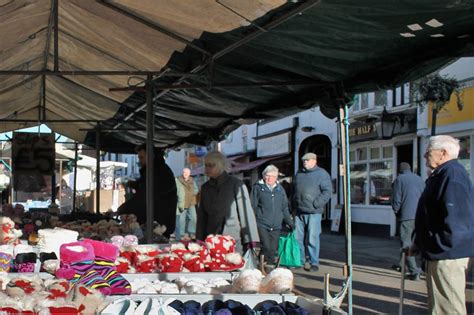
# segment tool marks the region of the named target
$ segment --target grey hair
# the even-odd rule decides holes
[[[219,173],[219,174],[227,170],[228,162],[226,157],[220,152],[216,151],[211,151],[213,152],[210,152],[205,156],[204,161],[206,163],[211,163],[215,164],[216,169]]]
[[[279,171],[279,170],[275,165],[271,164],[267,166],[262,172],[262,176],[264,176],[268,173],[269,173],[273,172],[277,174],[278,177]]]
[[[409,163],[405,162],[402,162],[399,164],[399,168],[400,172],[403,171],[411,171],[411,167]]]
[[[458,158],[459,154],[460,148],[459,140],[451,136],[447,135],[440,135],[436,136],[433,136],[429,138],[429,147],[432,149],[442,149],[446,150],[447,153],[450,158],[454,159]]]

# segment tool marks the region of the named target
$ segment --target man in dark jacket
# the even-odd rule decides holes
[[[154,160],[154,220],[160,224],[166,226],[166,230],[164,236],[169,237],[174,231],[176,218],[177,196],[177,191],[175,179],[171,170],[164,160],[162,151],[155,149]],[[132,184],[132,188],[137,192],[117,209],[120,214],[136,214],[139,224],[145,224],[147,219],[146,216],[146,145],[139,145],[136,149],[140,166],[140,178]]]
[[[403,162],[399,165],[400,174],[392,184],[392,207],[398,219],[400,228],[400,240],[402,249],[408,249],[412,244],[412,236],[414,229],[416,210],[419,199],[424,189],[425,185],[421,177],[411,172],[410,164]],[[420,270],[417,266],[415,257],[409,255],[406,260],[409,273],[408,278],[412,280],[419,280],[419,276]],[[392,268],[396,270],[401,270],[400,266],[402,262],[400,259],[400,265],[394,265]]]
[[[295,176],[293,199],[294,208],[296,209],[295,223],[296,227],[296,238],[300,247],[302,263],[306,271],[319,271],[319,259],[320,243],[319,239],[321,231],[321,218],[326,205],[330,199],[332,190],[331,180],[329,174],[323,169],[317,166],[317,156],[313,153],[307,153],[302,157],[303,167]],[[306,261],[304,238],[307,233],[308,243],[307,251],[309,256],[309,261]]]
[[[427,261],[426,277],[428,297],[428,307],[431,314],[466,314],[465,297],[465,281],[470,259],[474,256],[474,189],[468,174],[464,168],[457,160],[460,149],[459,140],[447,135],[431,136],[425,155],[426,163],[433,170],[426,182],[426,187],[418,204],[415,222],[415,240],[408,254],[414,254],[418,249]]]
[[[286,193],[282,186],[277,181],[279,172],[278,168],[273,165],[268,165],[262,173],[263,179],[255,183],[251,192],[251,203],[255,213],[258,231],[265,261],[270,268],[275,262],[278,252],[279,237],[283,222],[288,225],[290,229],[294,229],[294,224],[289,212],[289,206]]]

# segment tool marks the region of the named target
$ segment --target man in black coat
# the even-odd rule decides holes
[[[162,150],[155,149],[154,160],[154,220],[161,225],[165,225],[167,228],[164,236],[169,237],[174,231],[176,218],[177,196],[177,190],[174,175],[169,167],[164,160]],[[118,208],[119,214],[136,214],[139,224],[145,224],[147,220],[146,215],[146,145],[137,146],[136,150],[140,166],[140,178],[135,182],[131,182],[131,187],[135,190],[135,194]]]
[[[447,135],[431,136],[425,153],[426,165],[433,170],[427,180],[425,189],[419,200],[415,221],[415,239],[409,253],[410,255],[419,250],[427,262],[426,275],[429,314],[466,314],[465,296],[466,278],[469,267],[469,262],[474,256],[474,189],[469,174],[463,166],[457,159],[460,151],[459,140]]]

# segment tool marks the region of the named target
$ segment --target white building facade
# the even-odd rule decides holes
[[[415,172],[426,178],[427,172],[423,157],[431,130],[431,112],[429,105],[422,111],[412,101],[411,83],[407,83],[392,90],[382,90],[358,95],[349,113],[350,121],[349,131],[350,135],[351,202],[353,229],[354,234],[362,234],[389,237],[396,235],[396,219],[391,207],[391,184],[397,175],[399,162],[408,162]],[[329,172],[333,183],[333,196],[324,216],[324,220],[331,220],[337,212],[334,208],[341,208],[342,198],[339,168],[339,156],[338,123],[336,119],[327,119],[317,107],[281,119],[260,121],[254,124],[242,126],[227,136],[226,140],[210,147],[194,147],[169,152],[166,159],[176,176],[180,175],[183,167],[190,167],[200,185],[207,179],[203,174],[203,158],[208,151],[216,148],[228,156],[231,164],[230,172],[244,180],[249,188],[261,177],[261,172],[267,164],[275,164],[280,170],[281,180],[291,182],[292,177],[301,165],[300,157],[307,152],[315,152],[318,156],[318,164]],[[441,71],[441,75],[448,75],[460,81],[463,87],[462,98],[465,109],[458,111],[454,97],[437,118],[437,134],[448,134],[461,139],[461,151],[459,160],[465,166],[474,182],[474,148],[474,58],[462,58]]]

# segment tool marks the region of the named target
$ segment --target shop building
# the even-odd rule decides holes
[[[411,84],[407,83],[397,89],[361,94],[351,110],[350,123],[351,197],[353,230],[354,234],[368,234],[388,237],[396,235],[396,219],[391,207],[391,184],[398,174],[398,165],[402,162],[408,162],[414,171],[425,179],[429,171],[425,165],[424,155],[431,132],[431,108],[429,104],[423,109],[417,107],[412,101]],[[465,105],[463,111],[458,110],[455,95],[438,115],[436,134],[448,134],[460,139],[461,149],[459,159],[473,179],[473,164],[474,106],[474,58],[463,58],[443,69],[440,73],[457,79],[462,85],[461,99]]]
[[[423,111],[412,102],[411,84],[407,83],[392,90],[382,90],[358,95],[349,113],[350,121],[349,131],[350,141],[352,228],[354,234],[359,234],[389,237],[396,235],[396,218],[391,207],[391,186],[398,173],[398,164],[407,161],[415,172],[426,178],[428,173],[423,157],[431,130],[431,111],[428,105]],[[329,172],[333,181],[333,195],[324,217],[327,220],[335,219],[342,202],[342,189],[339,178],[339,163],[338,125],[336,119],[328,119],[316,107],[282,119],[261,121],[251,125],[243,125],[218,144],[219,149],[228,156],[232,166],[231,172],[245,181],[249,187],[259,178],[264,167],[270,163],[277,166],[281,173],[281,180],[291,182],[292,177],[301,165],[300,157],[307,152],[315,152],[318,156],[318,164]],[[461,151],[459,159],[474,180],[473,146],[474,142],[474,58],[462,58],[441,71],[442,75],[455,76],[462,85],[462,98],[465,108],[460,112],[453,97],[437,118],[437,134],[448,134],[461,139]],[[194,169],[194,175],[202,174],[202,159],[208,148],[187,148],[177,152],[171,152],[167,160],[171,165],[175,161],[179,161],[179,166],[172,167],[176,175],[180,174],[182,167],[189,166]],[[202,176],[197,179],[204,183],[206,177]]]

